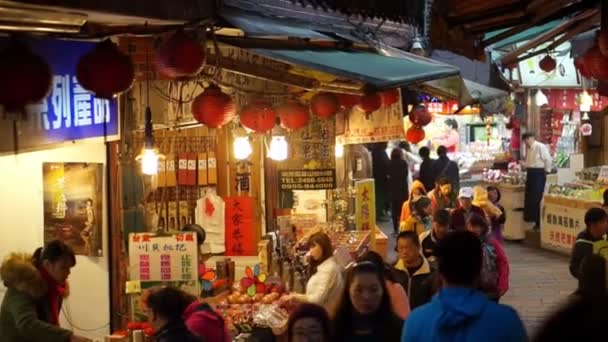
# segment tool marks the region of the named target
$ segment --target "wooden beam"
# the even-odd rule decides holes
[[[486,32],[491,31],[502,28],[508,27],[525,19],[526,13],[522,11],[512,12],[505,15],[492,17],[487,17],[483,19],[470,23],[464,24],[463,27],[464,31],[468,33],[482,32]]]
[[[520,47],[514,50],[502,58],[503,64],[509,64],[516,60],[519,56],[527,51],[531,50],[544,43],[551,40],[567,31],[567,30],[580,21],[588,19],[597,14],[599,10],[594,9],[590,10],[587,10],[580,13],[572,19],[539,36]]]

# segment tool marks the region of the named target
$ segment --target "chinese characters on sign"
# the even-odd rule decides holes
[[[117,139],[119,135],[117,100],[98,99],[79,84],[76,78],[76,66],[80,57],[92,49],[96,44],[89,42],[67,41],[57,39],[29,38],[25,41],[33,51],[47,60],[53,72],[51,91],[47,98],[38,104],[27,107],[31,119],[24,122],[19,122],[20,140],[19,144],[20,148],[34,148],[49,144],[59,143],[67,141],[99,137],[105,137],[109,140]],[[0,141],[0,151],[9,151],[13,149],[12,129],[11,125],[0,125],[0,135],[7,138]],[[10,40],[0,39],[0,49]]]
[[[226,230],[225,235],[226,255],[231,256],[252,256],[257,254],[253,232],[254,228],[253,205],[254,203],[252,197],[225,197],[225,220]]]
[[[179,281],[198,280],[197,267],[195,267],[198,245],[196,241],[196,235],[193,233],[179,234],[168,236],[157,236],[147,233],[136,233],[129,236],[129,258],[131,270],[131,279],[145,281]]]
[[[572,247],[575,242],[578,235],[584,228],[584,215],[588,208],[577,208],[564,206],[554,203],[550,203],[550,199],[546,198],[542,208],[541,239],[541,243],[544,248],[550,249],[570,255]]]
[[[315,190],[334,189],[336,186],[336,180],[335,169],[328,169],[324,170],[285,170],[279,171],[279,185],[281,190]]]
[[[355,216],[356,226],[358,230],[370,230],[375,229],[376,222],[375,197],[374,179],[366,179],[355,182],[356,198]]]

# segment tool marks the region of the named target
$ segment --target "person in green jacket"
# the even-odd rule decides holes
[[[59,318],[63,298],[67,296],[68,290],[66,281],[71,269],[76,263],[74,252],[69,246],[60,241],[51,241],[44,247],[38,248],[33,256],[21,253],[12,253],[4,261],[0,267],[0,277],[7,288],[0,310],[0,341],[5,342],[86,342],[91,340],[74,334],[69,330],[64,329],[59,326]]]

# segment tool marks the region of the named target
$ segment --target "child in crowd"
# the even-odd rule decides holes
[[[422,196],[426,196],[427,194],[425,187],[422,182],[417,180],[412,183],[412,187],[409,195],[408,200],[403,203],[400,220],[400,227],[404,224],[414,211],[414,203]]]
[[[580,272],[581,264],[584,258],[594,253],[594,244],[605,239],[604,235],[608,232],[608,215],[604,209],[600,208],[591,208],[586,213],[584,218],[586,229],[579,234],[572,250],[569,269],[573,277],[580,279]]]
[[[502,246],[489,232],[489,224],[485,217],[478,215],[472,215],[468,221],[467,230],[475,234],[481,240],[483,253],[482,268],[480,275],[479,289],[487,295],[489,299],[498,302],[500,298],[507,292],[509,285],[509,263],[505,252]]]
[[[413,231],[404,231],[399,234],[397,238],[397,249],[398,259],[393,267],[399,271],[398,278],[405,289],[409,297],[410,307],[412,310],[419,306],[428,303],[432,297],[435,291],[435,275],[428,261],[422,253],[419,239],[417,234]]]
[[[487,192],[488,198],[492,204],[500,210],[501,214],[491,218],[491,225],[492,233],[497,240],[503,241],[503,235],[504,225],[506,221],[506,216],[504,207],[500,204],[501,194],[500,190],[494,186],[487,186]]]
[[[401,227],[401,231],[412,231],[419,235],[426,231],[430,230],[432,227],[432,207],[431,202],[429,198],[425,196],[420,196],[414,204],[414,213],[405,221]]]
[[[432,266],[434,266],[436,261],[436,249],[438,242],[446,236],[448,232],[450,224],[450,214],[448,210],[444,209],[440,209],[433,215],[432,229],[421,234],[419,236],[424,257],[428,259]]]

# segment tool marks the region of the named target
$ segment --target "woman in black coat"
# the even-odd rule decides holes
[[[392,218],[394,234],[397,235],[399,232],[399,223],[403,204],[407,199],[409,193],[408,184],[408,164],[403,158],[403,150],[400,148],[394,148],[391,153],[391,158],[389,166],[389,173],[388,186],[391,203]]]

